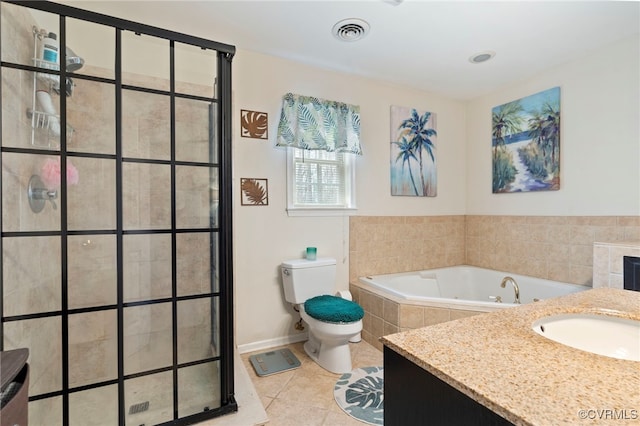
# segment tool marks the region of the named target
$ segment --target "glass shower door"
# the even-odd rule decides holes
[[[2,350],[29,347],[31,371],[29,413],[31,426],[188,424],[236,409],[233,390],[230,300],[230,214],[222,218],[223,181],[230,182],[230,165],[222,165],[222,158],[229,158],[229,123],[224,129],[217,125],[230,108],[230,65],[221,68],[221,58],[231,59],[215,49],[215,43],[138,24],[127,31],[128,22],[101,21],[102,16],[52,3],[18,4],[0,2],[2,21],[2,146],[2,280],[0,284]],[[67,47],[57,63],[45,68],[36,60],[43,35],[52,33]],[[44,118],[55,126],[42,127],[35,120],[42,98],[52,102]],[[221,79],[225,101],[214,93],[214,84]]]

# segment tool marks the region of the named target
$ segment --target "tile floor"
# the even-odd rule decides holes
[[[334,400],[333,389],[337,380],[341,375],[332,373],[325,370],[308,357],[303,348],[303,341],[285,346],[293,352],[302,364],[300,368],[264,377],[258,377],[249,361],[250,353],[242,354],[241,359],[245,366],[265,409],[269,419],[268,426],[361,426],[365,424],[357,421],[342,411]],[[383,365],[383,353],[363,340],[355,344],[350,344],[353,368]]]

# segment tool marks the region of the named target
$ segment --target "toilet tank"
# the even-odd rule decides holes
[[[294,259],[283,262],[281,266],[281,270],[285,295],[285,300],[294,304],[300,304],[313,297],[326,294],[332,294],[335,287],[336,267],[336,260],[332,258],[319,258],[312,261],[304,259]]]

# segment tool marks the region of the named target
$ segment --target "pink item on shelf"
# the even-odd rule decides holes
[[[43,182],[48,189],[55,189],[59,187],[61,182],[61,177],[60,158],[58,157],[55,159],[49,158],[45,160],[41,169],[41,178]],[[79,181],[79,174],[77,168],[67,158],[67,174],[66,172],[67,185],[76,185]]]

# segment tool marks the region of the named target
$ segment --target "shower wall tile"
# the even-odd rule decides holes
[[[171,153],[170,100],[169,96],[126,90],[123,93],[123,154],[126,157],[169,160]]]
[[[2,110],[3,118],[2,131],[2,145],[5,146],[25,148],[31,146],[31,120],[27,115],[27,110],[33,108],[33,74],[26,71],[8,68],[3,68],[2,73]]]
[[[69,315],[69,386],[74,387],[109,380],[117,379],[117,316],[115,310],[110,310],[79,314]]]
[[[177,272],[177,292],[179,296],[208,293],[217,291],[217,284],[213,289],[211,282],[212,281],[210,260],[209,252],[211,243],[211,238],[215,238],[215,234],[203,233],[181,233],[176,235],[176,242],[177,260],[176,264]]]
[[[197,299],[178,302],[177,318],[178,332],[178,363],[184,363],[204,359],[216,355],[213,351],[211,340],[212,336],[211,323],[211,300],[208,298],[204,299]]]
[[[110,385],[79,392],[75,392],[69,395],[69,426],[97,426],[114,425],[118,424],[118,390],[117,385]]]
[[[171,235],[165,234],[134,235],[124,235],[123,251],[124,301],[126,302],[157,299],[171,297],[172,292],[171,283],[172,276],[171,257]]]
[[[170,167],[165,165],[130,163],[123,163],[123,217],[125,229],[169,229],[171,225],[171,180]]]
[[[176,107],[176,159],[180,161],[194,161],[198,162],[207,161],[216,162],[216,150],[209,151],[209,131],[210,115],[209,108],[211,104],[214,109],[215,105],[208,102],[177,98],[175,103]]]
[[[61,309],[61,272],[60,237],[4,237],[3,242],[3,293],[4,297],[3,316],[23,315],[40,312],[56,311]]]
[[[28,418],[30,426],[62,426],[62,397],[60,396],[34,401],[30,401],[28,404],[29,418]]]
[[[116,228],[116,196],[115,173],[115,161],[107,159],[79,158],[69,158],[68,160],[78,169],[79,181],[77,185],[67,185],[68,213],[68,229],[73,230],[108,230]]]
[[[169,366],[172,362],[172,350],[173,349],[171,303],[128,307],[124,311],[124,367],[125,375]]]
[[[29,12],[29,9],[10,4],[2,3],[0,16],[1,20],[0,28],[2,45],[0,50],[2,54],[1,59],[3,61],[19,63],[19,64],[32,65],[34,38],[31,29],[35,22],[32,16]],[[25,50],[25,46],[30,47]]]
[[[205,228],[210,226],[210,215],[212,207],[212,202],[210,189],[214,184],[217,188],[217,169],[212,169],[204,167],[176,166],[176,220],[178,228]],[[213,174],[213,179],[209,176]]]
[[[40,172],[40,168],[46,157],[41,155],[2,153],[2,193],[3,231],[51,231],[60,230],[60,208],[54,208],[52,203],[46,202],[43,210],[37,214],[30,209],[27,189],[31,176]]]
[[[201,84],[197,84],[183,81],[179,81],[181,78],[178,67],[178,56],[176,53],[176,93],[189,94],[203,97],[212,98],[214,97],[214,87]],[[215,81],[217,77],[215,76],[216,70],[215,60],[212,60],[210,69],[208,70],[210,75],[206,76],[206,81]],[[187,72],[193,76],[193,68]],[[185,77],[189,79],[189,76]]]
[[[75,78],[74,83],[73,95],[67,98],[67,122],[74,130],[71,135],[67,134],[67,149],[71,151],[88,152],[106,154],[115,154],[115,86],[110,83],[103,83]],[[91,73],[90,69],[96,69],[88,65],[81,71]]]
[[[73,309],[94,306],[110,305],[117,303],[116,235],[86,235],[84,236],[69,236],[67,245],[68,251],[68,299],[69,307]]]
[[[30,365],[29,395],[34,395],[57,391],[62,389],[61,317],[57,316],[43,318],[6,322],[4,326],[4,350],[23,348],[28,348],[30,353],[28,361]]]
[[[178,397],[178,413],[179,417],[200,413],[204,411],[206,407],[213,409],[221,406],[220,392],[219,382],[219,362],[212,362],[184,368],[178,369],[178,388],[180,391]]]

